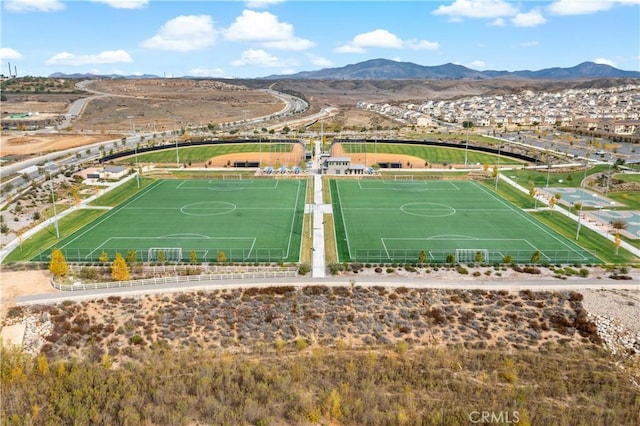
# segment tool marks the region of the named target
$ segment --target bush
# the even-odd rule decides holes
[[[298,274],[301,275],[305,275],[311,271],[311,265],[307,264],[308,263],[304,263],[300,265],[298,269]]]
[[[333,263],[329,264],[329,270],[332,276],[333,275],[337,275],[344,270],[344,266],[342,264],[338,263]]]
[[[584,268],[582,268],[581,270],[580,268],[579,274],[580,276],[585,278],[589,276],[590,273],[588,269]]]
[[[458,265],[456,269],[458,273],[463,274],[469,274],[469,271],[467,269],[460,265]]]

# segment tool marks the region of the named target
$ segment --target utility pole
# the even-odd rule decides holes
[[[49,172],[49,177],[50,187],[52,199],[52,203],[54,215],[54,225],[56,233],[56,238],[60,239],[57,214],[55,202],[55,196],[53,184],[52,179],[52,174],[53,173]]]

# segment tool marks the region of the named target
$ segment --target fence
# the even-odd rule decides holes
[[[150,258],[150,248],[138,248],[125,247],[121,248],[62,248],[61,250],[67,262],[101,262],[100,258],[103,252],[107,254],[109,261],[113,260],[118,252],[126,259],[130,252],[135,252],[136,261],[162,263],[166,262],[177,263],[188,263],[192,261],[191,257],[193,252],[197,262],[273,262],[286,261],[284,249],[280,248],[178,248],[151,248],[155,251],[154,258]],[[39,253],[31,261],[50,262],[50,249]],[[225,258],[220,257],[222,252]]]
[[[297,267],[284,267],[273,270],[258,272],[237,272],[201,275],[180,276],[162,277],[138,280],[116,281],[95,283],[60,284],[56,283],[52,277],[51,282],[53,287],[61,291],[73,291],[133,287],[166,284],[177,284],[207,281],[217,281],[233,279],[285,278],[297,276]]]
[[[461,262],[494,264],[508,261],[520,264],[540,263],[561,264],[588,263],[602,263],[596,256],[587,250],[546,250],[537,252],[533,250],[497,250],[477,249],[481,256],[471,259],[467,256],[463,259],[456,259],[456,249],[442,250],[396,249],[356,249],[355,254],[351,256],[351,262],[370,263],[429,263],[440,264]],[[424,262],[419,261],[424,258]]]

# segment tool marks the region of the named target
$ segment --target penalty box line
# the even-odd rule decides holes
[[[183,186],[188,182],[192,182],[189,180],[185,180],[178,184],[175,189],[180,191],[185,190],[201,190],[220,191],[220,187],[226,189],[228,188],[227,184],[232,184],[234,189],[241,190],[253,190],[257,189],[272,190],[277,190],[280,181],[276,180],[272,186],[253,186],[256,182],[252,179],[249,180],[230,181],[214,180],[209,180],[206,184],[214,184],[212,183],[220,184],[218,188],[209,186]],[[245,187],[236,186],[239,184],[244,184],[247,183],[251,183]]]
[[[185,236],[175,235],[153,237],[145,236],[110,237],[102,242],[102,243],[88,253],[84,258],[88,259],[99,250],[103,249],[104,246],[109,244],[113,240],[134,240],[138,241],[143,240],[184,240],[188,241],[191,240],[195,241],[210,240],[220,240],[224,241],[235,240],[248,240],[252,242],[249,245],[249,255],[246,257],[250,257],[250,255],[255,248],[257,237],[212,237],[199,234],[201,236],[197,238],[192,237],[190,238],[185,238]],[[137,249],[144,250],[144,248],[135,247],[131,247],[128,249]],[[187,248],[196,248],[194,247],[184,247]],[[205,250],[204,248],[199,250]]]

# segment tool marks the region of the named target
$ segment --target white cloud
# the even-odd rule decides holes
[[[339,53],[365,53],[366,51],[365,49],[358,47],[350,45],[344,45],[338,47],[334,49],[334,52]]]
[[[307,56],[312,64],[319,67],[326,68],[331,67],[335,64],[332,61],[326,58],[314,55],[308,54]]]
[[[19,52],[14,49],[10,48],[0,48],[0,61],[11,60],[18,59],[22,59],[24,56]]]
[[[292,24],[279,22],[277,16],[267,12],[258,12],[250,10],[244,10],[241,16],[238,16],[232,25],[224,31],[225,39],[232,41],[260,43],[264,47],[285,50],[306,50],[316,45],[311,41],[294,36],[294,29]]]
[[[232,62],[232,66],[248,66],[248,65],[264,67],[274,67],[283,66],[283,64],[277,57],[272,55],[261,49],[248,49],[241,53],[241,58]]]
[[[539,46],[539,42],[537,41],[529,41],[527,42],[523,42],[519,44],[519,46],[524,47],[535,47]]]
[[[91,0],[94,2],[100,3],[104,3],[114,8],[121,9],[139,9],[143,8],[147,6],[150,0]]]
[[[402,40],[394,34],[386,30],[380,29],[375,30],[367,33],[363,33],[355,36],[351,43],[354,46],[365,48],[369,47],[392,48],[401,48],[403,44]]]
[[[62,10],[66,7],[63,2],[56,0],[6,0],[4,6],[5,10],[13,12],[52,12]]]
[[[377,29],[373,31],[357,35],[350,41],[334,50],[338,53],[365,53],[367,48],[383,48],[400,49],[423,50],[437,50],[439,47],[439,43],[422,40],[413,39],[405,41],[387,30],[381,29]]]
[[[77,56],[68,52],[62,52],[55,55],[45,61],[45,64],[50,65],[69,65],[74,66],[95,64],[116,63],[129,63],[134,62],[127,52],[123,50],[116,50],[114,51],[106,51],[93,55],[83,55]]]
[[[594,63],[608,65],[614,67],[616,67],[616,62],[615,62],[612,60],[604,58],[597,58],[593,60]]]
[[[493,26],[500,27],[506,26],[506,23],[504,19],[502,18],[497,18],[489,24],[489,26]]]
[[[601,0],[592,0],[588,1],[582,0],[560,0],[548,6],[548,10],[553,14],[560,15],[575,15],[590,14],[608,10],[614,6],[615,1]]]
[[[306,50],[316,45],[314,43],[308,40],[294,37],[294,38],[286,40],[270,41],[262,43],[264,47],[276,49],[281,50],[288,50],[299,51]]]
[[[515,26],[520,27],[531,27],[539,25],[546,23],[546,19],[542,15],[539,10],[532,10],[526,13],[518,13],[512,18],[512,22]]]
[[[487,65],[486,64],[484,61],[480,60],[475,60],[470,63],[470,67],[473,68],[483,68]]]
[[[450,5],[444,6],[440,6],[432,13],[436,15],[447,15],[454,19],[458,20],[462,18],[495,18],[515,15],[519,10],[508,2],[501,0],[456,0]]]
[[[266,8],[273,5],[276,5],[285,1],[286,0],[250,0],[245,2],[246,6],[253,9],[260,8]]]
[[[187,15],[174,18],[164,24],[156,35],[142,42],[141,46],[146,48],[173,51],[185,52],[205,49],[214,45],[216,37],[216,32],[211,17],[206,15]]]
[[[193,68],[188,71],[188,75],[194,76],[205,77],[226,77],[225,71],[220,68],[212,68],[196,67],[198,68]]]

